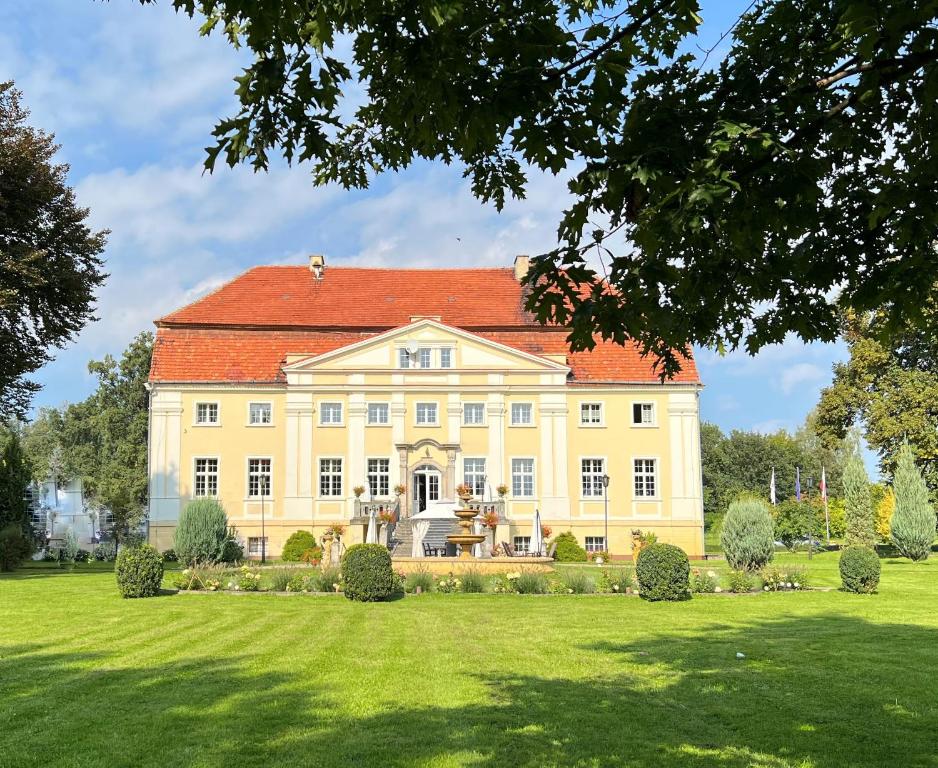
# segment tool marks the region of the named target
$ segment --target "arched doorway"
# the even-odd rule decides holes
[[[442,472],[432,464],[422,464],[415,468],[412,474],[413,502],[413,515],[425,510],[430,502],[439,501],[441,497],[441,484]]]

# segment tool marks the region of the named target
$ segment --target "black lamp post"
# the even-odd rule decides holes
[[[606,552],[610,552],[610,548],[608,536],[608,497],[607,490],[610,482],[610,478],[608,474],[604,474],[601,479],[604,491],[604,545]]]

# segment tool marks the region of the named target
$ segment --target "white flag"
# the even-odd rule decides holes
[[[776,492],[775,471],[773,466],[771,475],[770,486],[770,500],[773,505],[776,505]]]

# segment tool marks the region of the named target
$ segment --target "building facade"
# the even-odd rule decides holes
[[[318,535],[335,522],[349,525],[347,539],[360,540],[363,532],[356,524],[363,502],[388,504],[403,518],[436,503],[455,499],[455,486],[468,483],[477,499],[497,501],[502,518],[496,537],[524,546],[536,509],[555,534],[570,529],[585,547],[629,556],[633,530],[652,531],[697,557],[704,553],[698,405],[700,384],[692,358],[675,379],[664,384],[635,347],[599,342],[591,352],[570,352],[564,329],[539,325],[524,309],[525,257],[517,258],[514,268],[405,270],[326,267],[321,257],[311,257],[309,267],[256,267],[206,297],[159,320],[151,373],[149,540],[160,548],[169,548],[180,511],[191,498],[217,495],[253,555],[265,537],[267,553],[276,555],[288,535],[301,528]]]

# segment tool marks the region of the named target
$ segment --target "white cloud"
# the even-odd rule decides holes
[[[786,394],[790,394],[795,388],[807,385],[806,389],[830,378],[830,373],[819,366],[812,363],[803,362],[787,366],[782,372],[780,379],[780,389]]]

